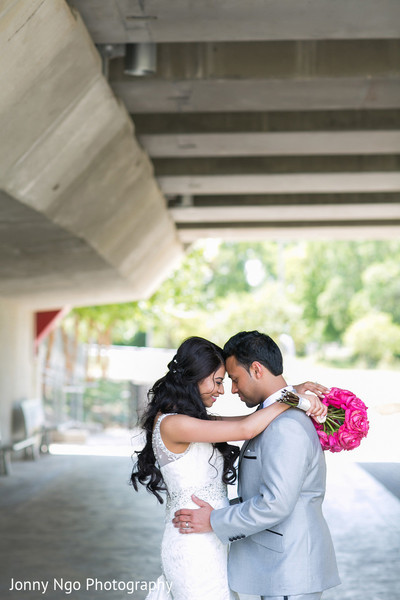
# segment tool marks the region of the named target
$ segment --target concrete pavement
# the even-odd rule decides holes
[[[14,461],[12,476],[0,478],[0,522],[1,526],[0,549],[0,597],[4,600],[36,600],[40,598],[55,600],[68,597],[86,600],[120,600],[128,598],[144,599],[150,582],[155,580],[160,572],[159,549],[163,524],[163,508],[143,490],[136,494],[128,484],[131,465],[130,456],[44,456],[37,462]],[[400,463],[353,463],[351,452],[327,456],[329,477],[325,505],[325,513],[333,535],[343,585],[324,593],[324,600],[383,600],[400,598],[399,579],[400,501],[393,482],[399,481]],[[40,590],[10,590],[9,587],[33,586],[35,581]]]

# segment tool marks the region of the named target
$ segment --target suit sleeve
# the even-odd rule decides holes
[[[248,536],[277,525],[291,514],[299,497],[313,454],[313,444],[301,423],[294,419],[285,419],[281,418],[276,420],[260,435],[260,455],[257,460],[262,460],[259,493],[242,503],[216,510],[211,513],[211,524],[218,537],[225,543]]]

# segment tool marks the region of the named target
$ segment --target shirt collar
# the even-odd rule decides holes
[[[284,390],[293,391],[295,391],[293,385],[289,385],[277,391],[271,395],[262,403],[262,407],[265,408],[271,405],[279,399],[281,395]]]

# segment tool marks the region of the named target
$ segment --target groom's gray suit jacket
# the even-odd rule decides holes
[[[211,524],[218,537],[225,543],[232,542],[229,554],[229,580],[231,588],[238,592],[259,595],[292,595],[317,592],[340,584],[331,536],[322,512],[322,503],[325,491],[326,477],[325,458],[316,432],[310,418],[302,411],[291,408],[279,416],[258,436],[243,445],[239,461],[239,495],[243,501],[239,504],[216,510],[211,513]]]

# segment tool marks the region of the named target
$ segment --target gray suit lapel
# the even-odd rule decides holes
[[[251,438],[250,440],[246,440],[243,444],[240,452],[239,457],[238,467],[240,468],[241,462],[244,454],[247,448],[247,447],[251,441]]]
[[[240,468],[241,462],[244,454],[248,446],[252,440],[253,438],[250,439],[245,441],[243,444],[239,455],[238,468]],[[258,407],[256,412],[262,408],[262,402]]]

